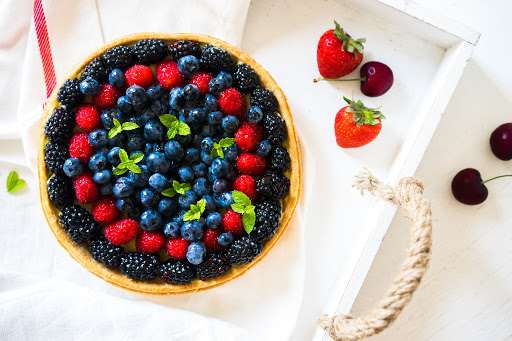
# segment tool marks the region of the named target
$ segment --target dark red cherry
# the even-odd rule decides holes
[[[508,161],[512,159],[512,123],[505,123],[496,128],[492,133],[490,137],[490,145],[491,149],[495,156],[502,160]]]
[[[385,64],[380,62],[374,61],[365,63],[360,69],[361,83],[361,92],[365,95],[369,97],[374,97],[381,96],[389,90],[393,84],[394,79],[392,70]]]
[[[483,183],[480,173],[476,169],[468,168],[462,170],[456,174],[452,181],[451,187],[454,197],[460,202],[469,205],[477,205],[485,201],[488,196],[488,190]]]

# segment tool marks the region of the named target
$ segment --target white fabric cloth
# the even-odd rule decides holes
[[[14,168],[28,185],[13,195],[0,190],[0,339],[46,340],[64,336],[65,339],[100,339],[113,338],[143,339],[145,335],[155,335],[172,340],[243,340],[247,337],[252,340],[286,340],[293,328],[302,301],[304,274],[303,228],[300,215],[306,204],[304,194],[299,208],[286,234],[266,258],[243,276],[223,286],[202,293],[165,297],[134,294],[112,286],[89,273],[74,261],[58,244],[49,229],[40,208],[37,176],[35,170],[39,121],[46,95],[43,71],[32,16],[32,1],[4,0],[0,6],[0,25],[4,33],[0,39],[0,106],[0,183],[4,184],[8,173]],[[57,81],[61,80],[69,69],[97,47],[117,37],[128,33],[150,31],[207,33],[236,45],[240,45],[249,0],[185,1],[181,0],[151,1],[96,0],[53,1],[43,1]],[[307,152],[302,145],[303,162]],[[312,173],[306,176],[312,184]]]

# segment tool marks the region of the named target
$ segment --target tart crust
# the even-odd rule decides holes
[[[251,57],[239,49],[221,40],[204,35],[185,33],[138,33],[121,37],[98,49],[76,65],[56,87],[46,104],[41,120],[40,133],[40,141],[38,153],[38,172],[41,204],[47,221],[58,242],[73,258],[89,271],[95,275],[116,286],[134,292],[158,295],[169,295],[191,293],[210,289],[224,284],[242,275],[265,257],[283,235],[288,227],[297,205],[301,189],[301,171],[299,147],[291,113],[285,96],[281,89],[267,71]],[[221,276],[204,281],[195,278],[191,283],[183,285],[175,285],[166,283],[158,279],[150,282],[132,280],[117,270],[109,269],[93,259],[86,245],[75,243],[58,222],[60,210],[50,203],[46,183],[52,173],[45,168],[44,157],[44,147],[49,142],[44,133],[44,125],[55,108],[59,106],[57,98],[57,92],[65,80],[79,76],[85,66],[93,59],[101,55],[110,48],[119,45],[132,45],[142,39],[162,39],[168,44],[181,39],[195,40],[201,44],[210,44],[224,48],[239,61],[247,64],[258,74],[261,85],[271,90],[275,95],[279,104],[279,110],[286,123],[288,135],[287,139],[283,144],[289,151],[291,162],[290,169],[284,174],[291,179],[290,191],[287,197],[282,201],[283,211],[279,227],[275,235],[265,242],[262,252],[250,264],[232,266],[231,270]]]

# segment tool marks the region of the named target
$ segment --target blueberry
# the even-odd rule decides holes
[[[185,123],[190,124],[192,123],[191,118],[190,111],[184,109],[180,111],[179,115],[179,119],[180,121]]]
[[[169,222],[164,227],[163,232],[167,238],[178,238],[180,235],[180,225],[174,222]]]
[[[116,88],[119,88],[124,85],[125,80],[125,76],[123,72],[119,69],[115,68],[110,72],[109,77],[109,84]]]
[[[148,181],[149,185],[150,186],[156,190],[157,192],[161,192],[168,188],[169,188],[169,183],[166,177],[161,174],[157,173],[153,173],[155,174],[151,175]]]
[[[228,187],[228,182],[224,179],[216,179],[213,183],[212,188],[214,193],[219,194],[220,194],[227,191]]]
[[[186,55],[188,56],[181,57],[178,61],[178,69],[180,73],[187,77],[191,77],[199,71],[200,65],[199,61],[196,56],[190,55]]]
[[[181,226],[183,223],[183,217],[186,213],[188,211],[182,210],[179,213],[172,218],[172,222],[174,222]]]
[[[134,112],[134,108],[132,104],[129,99],[125,96],[121,96],[117,101],[117,108],[125,114],[128,115],[132,114]]]
[[[108,160],[112,165],[117,167],[121,162],[119,155],[119,151],[122,149],[119,147],[113,147],[109,152],[107,158]]]
[[[216,112],[218,109],[218,102],[214,95],[210,95],[212,94],[209,94],[205,95],[203,103],[204,110],[209,114],[209,113]],[[220,123],[221,122],[217,123],[220,124]]]
[[[182,146],[182,147],[186,147],[187,146],[191,143],[192,139],[192,134],[187,134],[189,135],[178,135],[177,134],[176,139]]]
[[[128,137],[127,141],[127,145],[130,149],[135,150],[139,150],[143,149],[145,145],[145,141],[141,135],[137,134],[130,134]]]
[[[240,150],[237,144],[232,144],[232,145],[226,148],[224,148],[224,159],[229,162],[234,162],[237,158],[240,152]]]
[[[99,148],[107,146],[108,142],[108,132],[102,129],[98,129],[93,131],[89,134],[89,142],[93,148]]]
[[[208,215],[206,219],[206,224],[208,228],[212,228],[215,229],[221,226],[222,215],[218,212],[213,212]]]
[[[269,142],[265,140],[259,143],[255,151],[255,152],[258,156],[265,157],[269,154],[271,150],[271,146]]]
[[[79,85],[79,89],[83,94],[92,96],[98,93],[100,86],[99,82],[96,80],[92,78],[86,78],[85,80],[81,81]]]
[[[179,161],[183,158],[184,154],[184,151],[180,143],[176,141],[172,140],[165,144],[165,154],[170,160],[175,161]]]
[[[210,184],[206,178],[201,177],[196,180],[193,185],[193,191],[196,193],[197,197],[201,197],[205,195],[208,195],[210,191]]]
[[[159,152],[153,152],[147,157],[146,166],[147,164],[149,170],[154,173],[167,173],[170,167],[170,163],[163,153]]]
[[[211,165],[212,161],[213,161],[209,153],[204,152],[206,151],[201,151],[200,156],[202,162],[207,165]]]
[[[151,108],[145,108],[141,116],[143,121],[146,125],[149,121],[156,120],[158,116],[156,114]]]
[[[102,123],[105,129],[109,130],[113,128],[114,126],[113,119],[117,119],[122,124],[125,120],[123,113],[119,110],[114,108],[110,108],[112,109],[107,109],[102,112],[101,117]]]
[[[141,219],[140,218],[142,213],[142,208],[139,206],[134,206],[134,208],[129,212],[128,213],[128,218],[132,219],[137,221]]]
[[[167,112],[167,108],[166,104],[165,104],[160,101],[156,101],[152,103],[150,108],[152,112],[158,116],[160,116],[166,113]]]
[[[188,148],[185,150],[185,154],[183,160],[184,163],[192,163],[198,160],[200,155],[199,150],[194,148]]]
[[[192,84],[188,84],[183,88],[184,96],[185,100],[189,102],[196,102],[200,97],[200,92],[197,86]]]
[[[237,172],[233,168],[226,174],[225,179],[229,181],[229,180],[233,180],[237,175]]]
[[[215,210],[217,206],[212,196],[208,195],[202,198],[202,200],[205,200],[206,204],[205,212],[211,212]]]
[[[100,185],[99,191],[100,189],[100,194],[104,196],[109,196],[113,194],[113,184],[111,183],[107,183],[101,186]]]
[[[158,205],[158,211],[165,217],[171,217],[175,215],[178,211],[179,207],[177,201],[174,199],[168,198],[165,198],[161,199]]]
[[[150,142],[146,143],[146,144],[144,148],[144,154],[148,155],[153,152],[154,152],[155,146],[155,144]]]
[[[178,88],[175,88],[170,91],[169,100],[169,105],[172,109],[179,110],[180,110],[184,107],[185,103],[184,91],[183,88],[176,87]]]
[[[213,149],[214,142],[212,138],[210,137],[206,137],[202,140],[201,145],[201,149],[204,151],[208,153],[211,153],[212,147]]]
[[[190,183],[194,178],[194,173],[191,167],[188,166],[184,166],[180,168],[179,167],[178,174],[181,181],[181,182],[185,182]]]
[[[206,176],[208,169],[207,165],[205,163],[201,162],[198,163],[192,166],[192,169],[196,178]]]
[[[145,210],[141,215],[140,220],[140,224],[141,228],[147,231],[153,231],[157,230],[162,227],[163,222],[161,216],[159,212],[155,210]]]
[[[108,170],[104,170],[94,174],[93,179],[96,183],[101,184],[107,184],[113,180],[113,175],[112,171]]]
[[[220,206],[225,209],[229,209],[234,202],[231,192],[226,192],[222,194],[219,199]]]
[[[142,116],[134,116],[130,117],[125,121],[137,124],[138,128],[134,129],[129,132],[131,134],[136,134],[142,136],[143,132],[143,129],[146,122],[144,120]],[[142,149],[142,148],[143,147],[139,148]]]
[[[123,198],[131,196],[134,192],[134,186],[133,182],[131,182],[129,178],[125,177],[120,177],[115,183],[113,188],[113,192],[116,197],[119,198]]]
[[[209,85],[209,89],[211,94],[215,95],[219,95],[224,89],[226,89],[225,83],[221,80],[217,78],[213,78],[215,79],[210,80]]]
[[[201,227],[197,228],[197,225],[190,221],[186,221],[188,222],[184,222],[180,230],[181,234],[181,235],[185,240],[190,241],[195,241],[199,240],[202,236],[203,232]]]
[[[216,135],[219,131],[219,126],[216,126],[209,124],[203,126],[203,129],[201,133],[201,136],[206,137],[212,137]]]
[[[166,130],[162,123],[160,121],[156,120],[150,120],[144,127],[144,138],[148,141],[157,141],[161,140],[164,136]]]
[[[187,259],[191,264],[196,265],[200,264],[203,261],[206,254],[206,249],[203,243],[196,242],[192,242],[189,246],[186,253]]]
[[[63,166],[63,170],[66,175],[71,178],[74,178],[78,176],[83,173],[83,166],[81,162],[78,159],[74,158],[69,158],[64,162]]]
[[[127,213],[133,210],[134,206],[132,199],[128,198],[120,198],[116,200],[116,205],[119,211],[126,213]]]
[[[191,123],[196,124],[202,123],[202,122],[206,120],[207,116],[206,112],[204,109],[200,108],[195,108],[197,109],[194,109],[189,112]]]
[[[145,207],[150,208],[156,207],[159,202],[159,193],[154,190],[155,189],[149,188],[144,188],[140,193],[140,198],[141,202]]]
[[[263,118],[263,111],[257,106],[251,106],[248,110],[246,116],[247,116],[247,120],[252,123],[259,123]]]
[[[189,209],[191,205],[196,203],[197,199],[195,192],[191,190],[189,190],[185,192],[185,194],[180,195],[178,199],[178,202],[181,208],[188,210]]]
[[[137,85],[131,85],[126,91],[126,96],[131,103],[134,107],[141,107],[146,104],[149,98],[144,88],[141,87]]]
[[[166,92],[164,88],[159,84],[155,85],[153,85],[148,88],[147,91],[148,96],[151,100],[156,101],[160,99]]]
[[[216,78],[220,80],[225,86],[225,88],[230,88],[232,85],[233,80],[232,75],[224,71],[223,71],[219,73]]]
[[[213,161],[210,167],[211,174],[218,178],[221,178],[225,176],[229,170],[228,167],[227,161],[219,157],[218,157],[213,160]]]
[[[237,130],[239,126],[239,122],[238,118],[232,115],[227,115],[229,116],[224,117],[222,121],[222,127],[225,132],[229,133],[233,133]]]
[[[221,125],[224,116],[223,116],[222,112],[218,111],[214,111],[214,112],[209,113],[208,118],[208,123],[212,125]]]
[[[92,156],[91,157],[88,164],[90,170],[91,170],[96,173],[97,172],[104,170],[107,168],[108,162],[107,157],[100,153],[97,153]]]
[[[109,147],[117,147],[115,146],[121,147],[125,145],[126,141],[126,135],[123,133],[119,133],[114,137],[109,139],[108,143]]]
[[[218,243],[222,246],[228,246],[232,243],[234,239],[231,233],[222,233],[218,238]]]
[[[150,176],[150,174],[146,165],[144,165],[138,164],[139,168],[141,169],[141,173],[134,173],[130,171],[129,173],[130,180],[134,183],[135,187],[141,188],[146,186],[148,184],[148,180]]]

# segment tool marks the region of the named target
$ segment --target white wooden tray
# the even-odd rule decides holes
[[[471,29],[438,14],[427,11],[413,1],[399,0],[288,0],[276,2],[271,0],[252,1],[244,33],[242,48],[270,71],[288,97],[303,149],[307,150],[305,177],[307,199],[307,210],[305,240],[306,248],[306,271],[305,292],[298,325],[292,339],[311,339],[313,320],[321,313],[349,312],[396,211],[394,206],[367,196],[362,197],[350,187],[355,174],[366,165],[376,176],[392,185],[401,177],[413,175],[425,151],[466,64],[479,38],[479,34]],[[334,18],[355,38],[366,37],[364,62],[375,60],[388,64],[394,72],[396,82],[387,94],[373,99],[363,96],[359,90],[359,83],[340,83],[326,82],[314,84],[311,80],[319,75],[316,63],[316,45],[323,32],[333,27]],[[375,141],[363,148],[344,150],[336,146],[333,128],[335,114],[344,105],[343,96],[361,99],[368,106],[381,106],[386,117],[381,134]],[[317,330],[314,340],[329,339],[322,331]],[[352,78],[359,78],[357,69]]]

